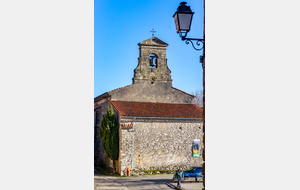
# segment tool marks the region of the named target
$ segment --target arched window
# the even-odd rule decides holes
[[[156,55],[152,54],[150,54],[149,57],[150,65],[149,63],[150,68],[157,68],[157,59]]]

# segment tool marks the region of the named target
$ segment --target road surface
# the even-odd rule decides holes
[[[148,175],[144,175],[136,177],[118,177],[108,176],[100,174],[95,174],[94,176],[94,180],[96,184],[96,190],[153,190],[157,189],[164,190],[168,190],[173,189],[166,185],[166,181],[175,186],[177,185],[172,180],[173,174]],[[203,188],[203,184],[198,182],[188,182],[184,183],[183,181],[182,186],[183,190],[200,190]]]

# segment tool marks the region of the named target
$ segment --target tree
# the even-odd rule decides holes
[[[119,152],[119,144],[118,123],[114,114],[112,106],[110,105],[111,106],[107,108],[107,111],[105,115],[104,115],[99,128],[99,136],[102,140],[102,146],[106,153],[106,156],[112,160],[113,160],[113,173],[115,173],[116,167],[116,160],[118,160]]]
[[[203,91],[201,90],[197,90],[191,93],[192,94],[196,96],[193,100],[192,103],[197,105],[199,107],[203,107]]]

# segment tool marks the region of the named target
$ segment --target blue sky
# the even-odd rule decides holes
[[[202,69],[198,59],[202,52],[194,50],[191,44],[187,45],[181,40],[176,32],[173,16],[182,0],[151,0],[147,1],[131,0],[126,1],[118,0],[95,0],[94,3],[94,63],[94,97],[111,90],[132,84],[133,72],[138,63],[139,49],[137,44],[152,37],[151,29],[156,30],[155,37],[160,39],[169,44],[167,51],[168,66],[171,71],[171,77],[173,80],[173,87],[191,93],[196,90],[202,89]],[[190,6],[194,13],[191,29],[187,36],[191,38],[203,38],[203,1],[197,0],[186,1],[188,6]]]

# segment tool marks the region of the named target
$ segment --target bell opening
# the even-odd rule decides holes
[[[150,68],[157,68],[157,59],[156,55],[152,54],[151,55],[150,53],[149,58],[150,63],[149,64]]]

